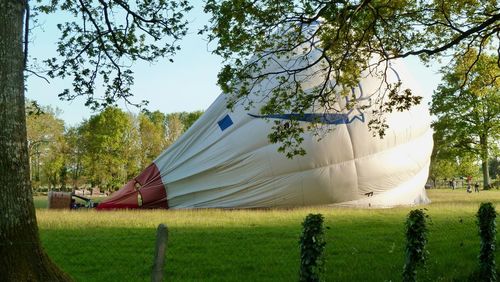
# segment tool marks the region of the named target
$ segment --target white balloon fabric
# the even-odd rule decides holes
[[[408,111],[386,114],[388,128],[383,139],[376,137],[369,130],[367,124],[370,119],[370,109],[361,110],[355,109],[327,115],[313,112],[298,116],[293,114],[261,116],[260,109],[266,102],[259,93],[276,85],[277,80],[270,78],[261,83],[256,91],[252,92],[249,99],[254,101],[254,107],[248,111],[243,104],[236,105],[232,111],[227,109],[226,97],[221,94],[199,119],[172,145],[159,156],[148,169],[100,205],[102,209],[124,207],[128,208],[155,207],[172,208],[250,208],[291,207],[332,204],[356,207],[390,207],[400,205],[415,205],[429,202],[424,187],[427,179],[433,142],[428,109],[423,105],[413,107]],[[305,133],[303,146],[308,154],[290,159],[277,151],[279,144],[270,143],[267,136],[271,132],[272,120],[298,117],[304,125],[313,120],[320,120],[333,130],[325,134],[320,141],[313,134]],[[372,95],[380,90],[381,80],[367,74],[355,91],[358,99],[370,104]],[[420,94],[402,64],[392,66],[394,73],[388,80],[395,82],[401,79],[401,89],[410,88],[414,93]],[[315,82],[310,80],[304,89],[315,87]],[[270,67],[278,68],[284,64],[278,64]],[[312,57],[319,52],[311,52]]]

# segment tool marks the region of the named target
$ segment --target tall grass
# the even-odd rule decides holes
[[[152,264],[155,229],[159,223],[166,223],[169,228],[169,238],[165,278],[174,281],[294,281],[298,279],[300,257],[298,244],[303,218],[310,213],[322,213],[325,217],[326,260],[325,275],[328,281],[400,281],[404,263],[404,224],[406,215],[412,207],[401,207],[389,209],[360,209],[329,207],[308,207],[296,209],[240,210],[200,209],[196,210],[154,210],[99,212],[82,210],[76,211],[58,211],[36,209],[43,243],[49,254],[62,268],[79,281],[148,281]],[[500,200],[500,191],[487,191],[476,194],[468,194],[464,191],[432,190],[429,195],[433,203],[424,207],[431,218],[428,241],[429,258],[426,272],[419,276],[419,280],[465,280],[477,267],[477,258],[479,247],[475,218],[480,202],[489,201],[498,204]]]

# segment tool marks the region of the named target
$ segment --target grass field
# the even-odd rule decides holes
[[[37,213],[43,244],[53,260],[78,281],[149,281],[150,277],[156,226],[163,222],[169,226],[169,238],[165,276],[168,281],[297,281],[299,265],[298,239],[301,231],[301,222],[308,213],[323,213],[326,221],[326,281],[400,281],[404,260],[404,221],[410,207],[387,209],[361,209],[311,207],[286,210],[187,210],[167,211],[163,210],[98,212],[92,211],[55,211],[38,208]],[[500,191],[482,191],[478,194],[468,194],[463,190],[430,190],[429,194],[433,204],[422,206],[431,217],[428,249],[429,258],[426,270],[419,273],[419,281],[464,281],[476,267],[479,243],[474,217],[481,201],[491,201],[498,206],[500,199]],[[44,199],[36,198],[36,207],[44,207]]]

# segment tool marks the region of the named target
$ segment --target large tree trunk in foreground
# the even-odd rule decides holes
[[[70,279],[56,267],[48,258],[41,247],[36,220],[29,175],[29,165],[24,104],[24,82],[23,73],[24,65],[22,41],[23,29],[24,3],[20,0],[0,0],[0,281],[66,281]]]

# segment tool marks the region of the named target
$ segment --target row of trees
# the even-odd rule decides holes
[[[488,160],[488,173],[490,177],[488,179],[489,186],[484,186],[484,181],[482,174],[483,170],[477,156],[469,155],[461,156],[457,156],[453,158],[440,158],[435,155],[431,161],[431,165],[429,173],[429,180],[433,187],[449,187],[451,179],[455,181],[455,185],[465,185],[467,177],[470,176],[473,183],[482,184],[485,189],[496,187],[498,188],[500,177],[500,156],[493,157]]]
[[[47,106],[36,112],[35,103],[27,103],[27,131],[31,170],[31,177],[33,188],[44,187],[50,189],[70,189],[84,186],[97,187],[108,190],[114,190],[130,179],[135,176],[196,121],[203,111],[173,113],[165,114],[158,111],[141,113],[137,115],[127,113],[116,107],[110,107],[73,127],[67,127],[62,119],[58,118],[58,111]]]

